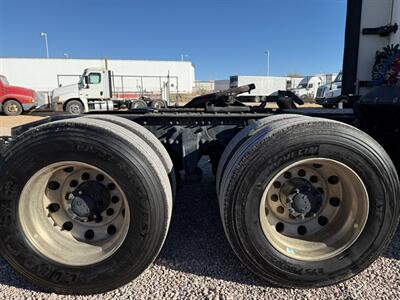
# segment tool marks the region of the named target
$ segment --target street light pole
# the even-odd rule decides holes
[[[270,50],[268,50],[264,53],[267,55],[267,76],[270,76]]]
[[[186,54],[181,54],[181,61],[184,61],[185,56],[187,59],[188,55]]]
[[[49,57],[49,53],[48,44],[47,33],[43,32],[42,31],[41,36],[42,36],[44,37],[46,49],[46,55],[48,59]]]

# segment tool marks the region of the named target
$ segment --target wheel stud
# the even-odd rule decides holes
[[[285,213],[284,212],[284,207],[280,206],[277,208],[277,212],[281,214]]]
[[[108,225],[107,232],[110,236],[111,235],[115,234],[117,230],[115,226],[114,225],[110,225],[109,227]]]
[[[53,203],[49,205],[48,208],[49,212],[53,213],[57,212],[60,208],[60,205],[56,203]]]
[[[90,176],[90,174],[86,172],[81,175],[81,179],[85,181],[89,180]]]
[[[324,226],[328,223],[328,219],[324,216],[320,216],[318,219],[318,223],[322,226]]]
[[[306,175],[306,171],[302,169],[301,168],[298,172],[298,176],[303,177],[307,176]]]
[[[87,240],[90,240],[94,238],[94,231],[90,229],[86,231],[84,235]]]
[[[339,177],[337,176],[331,176],[328,178],[328,182],[333,185],[335,185],[339,183]]]
[[[279,199],[278,195],[274,194],[271,196],[271,200],[274,202],[277,202]]]
[[[116,186],[115,185],[114,183],[109,183],[107,186],[108,189],[110,190],[114,190]]]
[[[313,175],[313,176],[310,177],[310,182],[313,183],[317,183],[318,181],[318,177]]]
[[[70,187],[73,187],[71,188],[78,186],[78,181],[76,180],[72,180],[70,183]]]
[[[284,229],[284,224],[280,222],[276,224],[275,228],[277,232],[282,232]]]
[[[330,199],[329,202],[333,207],[338,207],[340,204],[340,199],[336,197],[334,197]]]
[[[114,214],[114,209],[110,208],[109,209],[108,208],[106,212],[107,216],[110,216]]]
[[[96,177],[96,180],[100,182],[104,180],[104,175],[100,174],[99,173]]]
[[[68,168],[64,168],[63,171],[67,173],[72,173],[74,169],[73,167],[66,167]]]
[[[119,202],[119,197],[117,196],[113,196],[111,200],[112,203],[115,204]]]
[[[56,181],[50,181],[48,184],[48,188],[51,190],[57,190],[60,186],[60,184]]]
[[[307,230],[308,229],[304,226],[299,226],[297,230],[297,231],[299,235],[303,235],[306,234]]]
[[[99,223],[103,220],[102,216],[98,216],[95,218],[95,222],[97,223]]]
[[[289,172],[285,172],[284,174],[284,178],[286,179],[290,179],[292,176],[293,175]]]
[[[273,186],[277,189],[279,189],[281,187],[281,183],[279,181],[275,181],[277,182],[274,182]]]
[[[73,223],[68,221],[69,222],[65,222],[62,227],[62,229],[67,231],[71,231],[73,227]]]

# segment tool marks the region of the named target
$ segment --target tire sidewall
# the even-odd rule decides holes
[[[71,285],[71,289],[88,293],[109,290],[128,282],[143,272],[156,256],[163,242],[158,237],[165,234],[165,221],[168,214],[166,208],[161,207],[160,203],[153,203],[149,186],[139,174],[143,174],[138,166],[128,162],[118,155],[118,151],[111,151],[105,147],[95,147],[73,139],[63,140],[55,138],[46,145],[32,145],[21,150],[17,154],[21,158],[18,162],[7,160],[0,166],[0,170],[9,170],[0,179],[0,199],[2,207],[0,215],[0,248],[3,256],[20,272],[34,281],[60,292],[65,292],[63,285]],[[52,163],[60,162],[59,157],[63,157],[62,161],[77,161],[94,165],[114,178],[118,178],[117,182],[126,195],[130,209],[130,224],[126,238],[118,250],[108,258],[99,263],[82,267],[70,267],[57,263],[45,258],[31,247],[21,229],[18,214],[19,195],[27,182],[33,174]]]
[[[283,284],[294,286],[308,283],[315,286],[321,286],[344,280],[359,272],[369,264],[381,251],[382,245],[387,244],[387,232],[392,230],[394,211],[398,209],[394,207],[394,199],[387,199],[393,196],[387,188],[392,183],[376,174],[385,174],[384,170],[378,168],[379,163],[375,158],[376,166],[369,164],[369,159],[375,160],[370,155],[366,158],[359,148],[354,144],[349,143],[338,146],[338,143],[332,144],[329,140],[323,141],[322,137],[303,139],[299,146],[288,146],[275,157],[268,157],[268,148],[261,149],[258,153],[265,153],[256,156],[240,177],[239,184],[234,188],[233,199],[225,210],[233,214],[227,217],[226,221],[232,220],[234,229],[231,233],[239,239],[240,256],[253,266],[257,273],[263,277],[267,276],[263,270],[274,270],[276,274],[271,280],[282,284],[282,277],[289,280]],[[325,158],[337,160],[352,168],[360,177],[366,186],[369,196],[369,213],[367,222],[363,231],[360,236],[351,247],[338,256],[321,262],[304,262],[290,258],[280,253],[269,243],[262,230],[259,218],[259,209],[262,196],[269,182],[280,170],[294,162],[312,157]]]
[[[21,105],[18,101],[14,100],[9,100],[5,102],[3,106],[3,112],[8,116],[17,116],[23,113],[23,109]],[[11,112],[8,110],[8,106],[11,104],[13,104],[17,106],[18,110],[17,112]]]

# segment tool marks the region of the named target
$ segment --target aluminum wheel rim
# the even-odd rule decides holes
[[[268,185],[261,199],[259,214],[262,230],[265,236],[272,246],[281,253],[291,258],[306,261],[316,261],[325,260],[337,256],[353,245],[364,229],[368,217],[369,205],[368,193],[360,177],[349,167],[335,160],[316,158],[302,160],[290,165],[279,172]]]
[[[52,164],[42,169],[32,176],[25,186],[21,194],[18,210],[19,219],[22,231],[35,250],[46,257],[58,263],[73,266],[80,266],[93,264],[104,260],[109,257],[119,249],[126,237],[129,228],[130,218],[130,212],[125,195],[114,179],[105,172],[89,164],[68,161]],[[95,209],[89,212],[84,203],[95,204]]]
[[[76,104],[74,104],[70,106],[70,113],[73,114],[80,114],[81,112],[80,106]]]
[[[16,104],[12,103],[13,104],[8,105],[7,109],[10,113],[14,113],[18,112],[18,108]]]

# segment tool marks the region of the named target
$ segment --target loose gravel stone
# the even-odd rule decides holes
[[[206,161],[202,159],[201,164],[204,174],[203,182],[186,184],[179,191],[174,206],[174,211],[171,225],[166,242],[160,255],[155,264],[135,280],[117,290],[104,294],[89,296],[65,296],[42,292],[23,280],[12,271],[4,261],[0,259],[0,299],[187,299],[312,299],[400,299],[400,230],[396,235],[387,251],[369,268],[351,280],[330,287],[317,289],[289,289],[273,288],[250,273],[239,261],[231,249],[225,237],[219,215],[215,189],[214,178]]]

